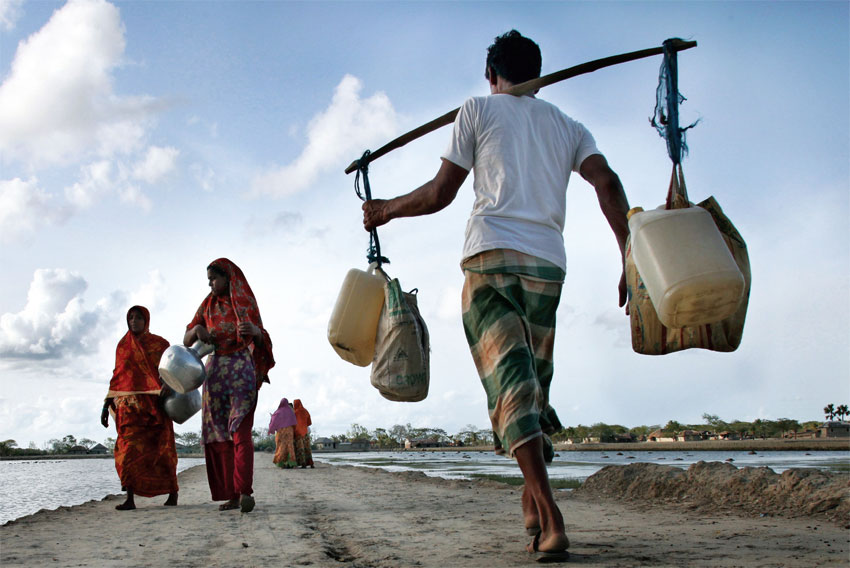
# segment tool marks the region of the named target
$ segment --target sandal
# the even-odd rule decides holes
[[[250,495],[243,495],[240,500],[240,509],[242,513],[246,513],[250,512],[254,509],[255,505],[255,499]]]

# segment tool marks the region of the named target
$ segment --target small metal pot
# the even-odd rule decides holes
[[[194,390],[201,386],[206,378],[205,369],[202,358],[215,350],[214,346],[198,340],[190,347],[179,345],[173,345],[166,349],[162,356],[159,367],[159,373],[165,383],[172,389],[178,393],[184,394]]]
[[[202,406],[202,397],[200,391],[197,389],[185,394],[179,393],[173,391],[164,398],[163,404],[166,414],[176,423],[181,424],[185,422],[199,411]]]

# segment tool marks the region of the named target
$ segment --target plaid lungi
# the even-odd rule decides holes
[[[516,448],[537,437],[553,433],[563,428],[556,413],[549,403],[549,392],[553,374],[553,353],[555,330],[555,318],[565,274],[559,267],[544,260],[512,250],[496,249],[475,255],[461,263],[465,276],[462,307],[464,329],[479,376],[487,394],[488,410],[493,429],[497,454],[506,452],[512,457]],[[546,447],[551,452],[551,442]]]

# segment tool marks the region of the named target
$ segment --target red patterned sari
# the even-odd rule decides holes
[[[158,371],[159,360],[170,342],[149,332],[150,313],[143,306],[135,306],[128,311],[128,318],[132,310],[141,312],[145,321],[145,329],[138,336],[128,331],[118,344],[116,351],[116,362],[107,397],[112,399],[111,411],[116,425],[117,437],[114,452],[116,467],[123,489],[131,489],[137,495],[147,497],[178,492],[176,471],[177,459],[172,421],[165,413],[159,403],[159,395],[162,387]]]

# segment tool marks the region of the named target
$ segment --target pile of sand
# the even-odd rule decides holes
[[[728,463],[699,461],[685,470],[679,468],[649,463],[640,463],[623,466],[607,466],[589,478],[576,493],[584,497],[602,497],[637,502],[680,505],[697,511],[712,512],[733,510],[756,516],[815,517],[832,521],[844,525],[850,524],[850,475],[831,473],[814,469],[794,468],[779,474],[766,467],[752,467],[738,468]]]

